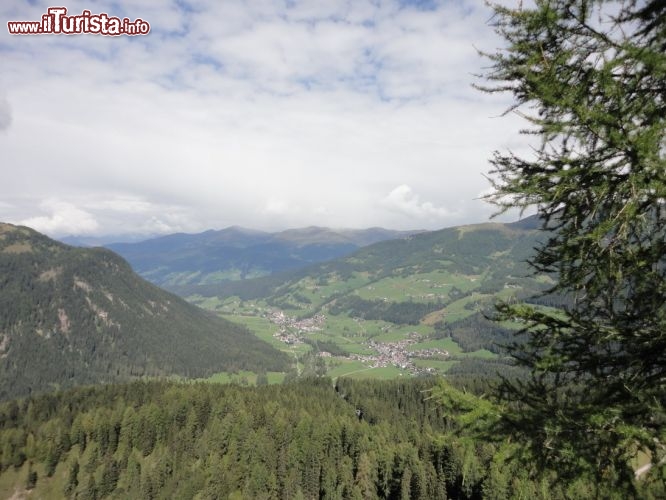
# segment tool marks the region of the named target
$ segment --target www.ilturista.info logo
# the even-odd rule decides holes
[[[42,17],[40,21],[8,21],[7,24],[10,35],[19,35],[65,34],[69,35],[78,34],[94,34],[111,36],[128,35],[147,35],[150,31],[150,24],[139,18],[133,21],[128,18],[121,19],[104,13],[92,14],[90,10],[85,10],[79,15],[67,15],[67,7],[50,7]]]

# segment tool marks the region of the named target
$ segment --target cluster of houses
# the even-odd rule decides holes
[[[416,332],[411,332],[406,339],[394,342],[377,342],[370,340],[367,345],[378,354],[369,355],[349,354],[350,359],[361,361],[373,368],[391,366],[395,366],[416,373],[425,370],[414,365],[413,359],[418,358],[446,357],[450,355],[447,351],[435,348],[416,350],[409,350],[409,346],[421,341],[421,336]],[[303,344],[302,334],[317,332],[322,330],[326,317],[322,314],[318,314],[312,317],[299,320],[286,314],[282,311],[274,310],[268,312],[267,317],[272,323],[278,325],[280,329],[272,336],[289,345]],[[323,357],[331,357],[330,353],[320,351],[319,355]]]
[[[402,340],[395,342],[387,342],[379,343],[371,340],[368,345],[378,353],[377,355],[351,355],[352,358],[367,363],[373,368],[379,367],[394,366],[414,372],[424,371],[415,366],[412,359],[417,358],[445,357],[449,355],[447,351],[435,348],[410,351],[408,347],[420,340],[420,336],[417,332],[412,332],[407,339]]]
[[[322,330],[322,328],[326,317],[322,314],[317,314],[312,317],[299,320],[293,317],[286,315],[283,311],[273,310],[268,313],[268,320],[280,326],[280,327],[293,329],[301,333],[310,333]]]
[[[302,343],[301,335],[305,333],[313,333],[321,330],[326,317],[322,314],[318,314],[312,317],[299,320],[293,317],[287,315],[282,311],[273,310],[268,313],[267,318],[273,323],[279,326],[279,330],[273,336],[286,344],[293,345]]]

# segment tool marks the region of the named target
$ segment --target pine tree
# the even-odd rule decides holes
[[[531,263],[536,271],[558,276],[558,283],[550,293],[570,298],[572,305],[557,313],[524,304],[504,304],[499,307],[500,318],[522,321],[524,337],[509,348],[517,363],[530,369],[532,378],[524,383],[505,381],[502,388],[511,410],[505,422],[529,444],[531,456],[555,466],[561,476],[577,476],[587,471],[599,483],[634,489],[631,461],[639,451],[647,451],[655,464],[665,456],[666,424],[666,195],[666,3],[659,0],[536,0],[531,7],[495,7],[494,26],[507,46],[488,55],[492,64],[485,76],[489,83],[481,90],[512,93],[515,103],[510,109],[526,119],[529,125],[525,132],[541,139],[529,156],[495,152],[490,177],[495,192],[487,198],[501,208],[537,209],[547,235]]]
[[[376,498],[376,491],[377,473],[370,455],[364,452],[360,455],[357,467],[355,479],[355,484],[359,491],[359,492],[363,499],[371,499]]]
[[[63,492],[66,498],[73,497],[79,483],[78,482],[79,464],[77,459],[71,465],[69,469],[68,478]]]
[[[37,482],[38,478],[38,474],[36,470],[35,472],[30,466],[28,473],[26,481],[26,488],[27,490],[31,490],[36,487]]]

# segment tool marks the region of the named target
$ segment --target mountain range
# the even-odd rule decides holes
[[[535,274],[526,262],[534,253],[534,249],[546,236],[538,219],[531,217],[512,223],[484,223],[453,227],[372,244],[344,257],[294,270],[242,281],[172,286],[171,290],[199,305],[246,325],[261,337],[287,352],[307,353],[302,344],[332,356],[326,367],[331,376],[393,377],[418,372],[420,368],[446,371],[453,367],[474,365],[470,371],[495,371],[504,354],[502,345],[513,341],[520,325],[494,322],[489,319],[498,300],[526,300],[540,307],[561,307],[565,299],[543,293],[555,284],[555,276]],[[419,360],[409,352],[422,352]],[[277,336],[284,339],[283,345],[274,340]]]
[[[84,383],[98,383],[135,377],[172,375],[198,377],[225,370],[285,370],[289,362],[288,357],[258,339],[245,328],[220,318],[152,285],[135,274],[127,262],[109,250],[101,248],[85,249],[72,247],[55,241],[26,227],[0,223],[0,399]]]
[[[124,257],[141,276],[160,286],[168,286],[216,283],[227,280],[237,280],[258,277],[295,269],[347,255],[360,248],[377,242],[409,236],[420,231],[394,231],[381,228],[358,229],[333,229],[315,226],[270,233],[233,226],[222,230],[211,230],[196,234],[177,233],[134,243],[113,243],[105,246]]]
[[[425,343],[447,338],[449,352],[499,351],[496,344],[512,335],[511,331],[484,318],[497,299],[537,297],[553,280],[549,276],[531,276],[525,262],[542,236],[538,220],[532,218],[509,224],[486,223],[411,234],[378,229],[338,231],[315,227],[270,234],[236,227],[193,235],[177,234],[124,246],[147,276],[175,279],[180,265],[182,284],[165,284],[182,297],[213,311],[207,312],[137,276],[125,260],[106,248],[76,248],[55,241],[26,227],[0,223],[0,399],[84,383],[93,383],[148,376],[204,377],[216,372],[253,371],[289,371],[293,357],[306,354],[273,338],[277,328],[266,318],[276,310],[297,318],[325,317],[316,332],[301,339],[316,350],[326,349],[343,357],[354,352],[373,353],[369,343],[400,340],[417,330]],[[220,272],[252,263],[271,275],[239,280],[219,279]],[[344,251],[347,255],[326,261],[306,264],[309,257]],[[278,271],[285,262],[299,268]],[[198,278],[185,280],[185,272]]]
[[[200,295],[204,297],[218,297],[222,299],[236,295],[244,300],[270,297],[274,300],[284,299],[292,292],[297,291],[299,284],[310,279],[319,282],[346,281],[356,275],[362,275],[362,284],[367,285],[392,276],[406,277],[442,269],[464,276],[469,276],[470,283],[475,283],[474,288],[488,289],[520,281],[530,273],[525,261],[532,256],[534,248],[542,235],[540,221],[533,216],[513,223],[484,223],[446,228],[438,231],[422,232],[376,243],[359,249],[348,255],[302,267],[298,269],[242,281],[227,281],[219,283],[174,285],[169,288],[182,296]]]

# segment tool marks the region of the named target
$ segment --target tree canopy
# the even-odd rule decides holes
[[[526,383],[505,382],[502,393],[512,404],[506,422],[530,443],[531,454],[557,466],[562,476],[576,475],[586,468],[599,480],[632,489],[633,477],[632,461],[642,451],[657,465],[664,458],[666,435],[666,196],[666,101],[666,3],[657,0],[637,1],[536,0],[532,6],[507,7],[495,5],[494,27],[506,43],[504,48],[486,55],[491,62],[482,91],[512,93],[513,105],[507,112],[516,112],[529,123],[524,132],[540,140],[529,156],[497,151],[491,161],[493,168],[489,176],[495,190],[488,198],[503,211],[511,208],[536,209],[549,236],[530,263],[536,271],[558,274],[560,280],[550,292],[569,297],[563,313],[528,304],[504,304],[499,307],[500,317],[521,320],[526,340],[510,347],[516,362],[531,369],[531,379]]]
[[[526,467],[510,458],[515,444],[484,435],[500,414],[500,407],[434,378],[416,378],[390,381],[338,379],[334,387],[330,379],[315,378],[277,386],[249,387],[230,385],[157,381],[101,385],[0,403],[0,494],[2,498],[151,499],[179,498],[216,499],[444,499],[588,499],[594,496],[594,483],[583,477],[566,484],[552,484],[553,471],[545,471],[544,478],[535,478],[535,464]],[[613,488],[601,488],[603,498],[612,498]],[[643,496],[650,498],[651,490],[641,485]],[[663,488],[652,497],[663,497]]]

